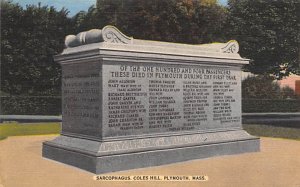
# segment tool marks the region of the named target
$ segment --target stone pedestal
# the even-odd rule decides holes
[[[137,40],[126,36],[113,26],[107,26],[100,30],[93,30],[66,38],[66,48],[62,54],[55,57],[56,61],[62,65],[62,131],[60,136],[43,144],[43,156],[55,160],[81,168],[98,174],[108,172],[166,164],[194,159],[205,158],[215,156],[259,151],[259,138],[248,135],[241,127],[241,66],[248,63],[248,59],[242,59],[238,53],[238,43],[234,42],[199,45],[193,45]]]

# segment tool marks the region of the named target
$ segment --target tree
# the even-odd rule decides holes
[[[300,10],[300,0],[278,0],[274,1],[264,0],[229,0],[228,5],[229,14],[228,21],[229,35],[240,43],[240,54],[244,57],[251,59],[250,65],[245,68],[248,70],[257,74],[273,74],[279,79],[292,73],[300,75],[300,67],[299,63],[300,53],[299,49],[300,45],[300,18],[299,14]]]
[[[151,1],[145,0],[97,0],[96,7],[91,7],[82,20],[80,25],[78,31],[82,31],[97,28],[101,28],[107,25],[113,25],[120,29],[124,33],[135,38],[173,42],[194,43],[194,44],[214,42],[217,41],[223,41],[224,36],[223,27],[226,21],[226,9],[220,5],[218,5],[216,0],[155,0]]]
[[[1,1],[1,27],[1,82],[1,90],[12,95],[57,95],[60,90],[60,79],[61,75],[60,66],[56,63],[53,62],[53,55],[60,53],[64,47],[64,39],[66,35],[70,33],[72,29],[70,19],[67,17],[68,11],[65,9],[58,11],[53,7],[28,5],[25,10],[20,6],[11,2]]]

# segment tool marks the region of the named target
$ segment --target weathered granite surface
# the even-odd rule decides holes
[[[238,53],[239,48],[236,41],[201,45],[192,45],[152,41],[138,40],[128,37],[112,26],[107,26],[100,30],[93,30],[66,37],[66,48],[61,55],[56,56],[55,60],[62,65],[62,107],[63,107],[61,136],[52,141],[45,142],[43,146],[43,156],[96,173],[100,173],[165,164],[193,159],[210,157],[220,155],[259,151],[259,139],[248,134],[241,127],[241,66],[248,63],[247,59],[241,58]]]

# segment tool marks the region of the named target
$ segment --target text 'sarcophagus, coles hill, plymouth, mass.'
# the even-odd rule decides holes
[[[62,54],[55,56],[55,61],[60,63],[62,68],[62,130],[60,136],[51,141],[43,142],[43,156],[47,158],[68,164],[97,174],[166,164],[183,161],[217,156],[259,151],[260,143],[259,138],[250,135],[242,129],[241,120],[241,68],[244,64],[248,64],[248,60],[241,58],[238,53],[239,47],[236,41],[198,45],[193,45],[133,39],[128,37],[112,26],[106,26],[101,30],[95,29],[66,37],[66,48]]]

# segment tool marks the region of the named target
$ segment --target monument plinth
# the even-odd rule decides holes
[[[61,55],[55,56],[55,61],[60,63],[62,67],[62,131],[60,136],[43,144],[43,156],[48,158],[84,169],[97,174],[101,173],[166,164],[183,161],[217,156],[259,151],[259,138],[250,135],[242,129],[241,120],[241,67],[249,61],[240,57],[238,53],[238,45],[236,41],[201,45],[193,45],[151,41],[139,40],[128,37],[112,26],[107,26],[100,30],[93,30],[66,37],[66,48]]]

